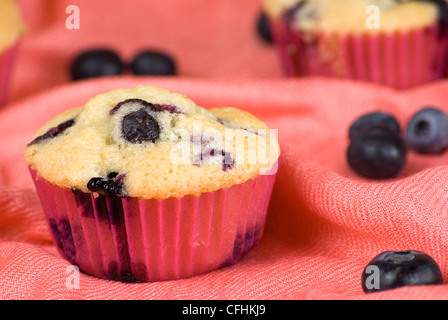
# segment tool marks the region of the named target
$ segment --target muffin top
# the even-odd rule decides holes
[[[306,32],[314,32],[318,31],[325,32],[352,33],[375,32],[388,32],[412,30],[432,26],[446,16],[448,8],[445,0],[330,0],[264,0],[264,7],[267,14],[274,19],[287,19],[294,29]],[[368,18],[373,15],[372,7],[378,12],[379,28],[368,27]]]
[[[11,47],[26,31],[26,27],[19,12],[19,8],[13,0],[0,0],[0,52],[1,52]]]
[[[59,187],[110,196],[133,197],[148,199],[163,199],[211,192],[245,182],[261,174],[269,174],[276,166],[280,151],[275,134],[264,123],[248,112],[228,107],[205,110],[183,95],[150,86],[138,86],[133,88],[113,90],[93,97],[84,106],[68,110],[46,123],[35,135],[24,151],[27,164],[40,176]]]

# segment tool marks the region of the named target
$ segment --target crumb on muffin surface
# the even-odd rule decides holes
[[[92,97],[84,106],[66,111],[48,122],[37,132],[25,149],[25,157],[28,165],[47,181],[60,187],[92,193],[99,190],[124,196],[148,199],[163,199],[211,192],[245,182],[271,169],[279,157],[279,147],[275,136],[263,122],[247,112],[230,107],[207,110],[198,106],[185,96],[162,89],[148,86],[139,86],[132,88],[115,90]]]

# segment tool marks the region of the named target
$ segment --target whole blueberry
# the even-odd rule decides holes
[[[273,43],[273,39],[267,15],[263,12],[260,12],[257,21],[257,30],[258,34],[263,41],[269,44]]]
[[[158,138],[159,138],[160,130],[158,123],[144,108],[124,116],[122,123],[122,133],[124,138],[128,141],[132,143],[140,143],[144,141],[148,141],[153,142]]]
[[[381,253],[372,259],[363,271],[361,279],[361,285],[365,293],[369,293],[387,290],[405,286],[429,285],[442,284],[443,280],[441,271],[435,260],[424,252],[413,250],[405,251],[386,251]]]
[[[360,175],[367,178],[376,179],[383,179],[392,178],[398,175],[405,166],[407,154],[404,140],[394,132],[387,129],[379,128],[371,128],[359,134],[351,142],[347,150],[347,159],[351,168]]]
[[[72,80],[77,80],[96,77],[120,75],[123,70],[123,64],[118,54],[112,50],[108,49],[92,49],[79,54],[73,61],[71,65],[71,74]]]
[[[88,189],[93,192],[97,192],[108,197],[112,198],[118,196],[123,196],[123,180],[125,175],[119,175],[115,172],[113,172],[108,174],[107,178],[99,177],[94,177],[89,180],[87,184]]]
[[[152,50],[147,50],[141,52],[135,56],[131,63],[131,68],[132,72],[136,75],[144,75],[161,76],[176,75],[176,64],[174,60],[171,56],[166,53],[158,51]]]
[[[422,154],[441,154],[448,146],[448,117],[446,113],[434,107],[425,107],[413,115],[407,125],[406,132],[406,140],[408,145],[415,151]]]
[[[351,141],[360,133],[368,129],[375,127],[380,127],[388,129],[396,133],[396,134],[400,134],[400,126],[398,122],[395,117],[390,114],[386,112],[380,111],[377,111],[364,114],[355,120],[352,124],[349,129],[349,137]]]

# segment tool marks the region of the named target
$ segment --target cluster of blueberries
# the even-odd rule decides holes
[[[350,143],[347,152],[347,160],[351,168],[361,176],[373,179],[386,179],[395,177],[402,171],[406,162],[408,149],[420,154],[442,154],[448,147],[448,115],[443,111],[434,107],[425,107],[413,115],[407,124],[402,137],[399,122],[389,113],[379,111],[365,114],[354,121],[349,130]]]
[[[96,48],[82,52],[75,57],[71,64],[71,76],[72,80],[78,80],[106,76],[112,76],[121,75],[125,70],[129,70],[135,75],[161,76],[176,75],[176,64],[173,58],[168,54],[164,52],[156,50],[143,50],[136,55],[129,64],[124,63],[118,54],[113,49],[105,48]]]
[[[361,176],[373,179],[385,179],[397,176],[405,166],[408,149],[420,154],[440,154],[448,148],[448,115],[440,109],[433,107],[425,107],[414,114],[407,124],[403,136],[399,123],[390,113],[378,111],[365,114],[356,119],[349,128],[349,138],[350,142],[347,152],[347,159],[351,168]],[[404,286],[443,284],[443,279],[440,269],[435,260],[425,253],[413,250],[406,251],[386,251],[373,258],[364,270],[362,276],[362,287],[364,292],[368,293],[392,289]],[[377,278],[374,277],[372,266],[376,267],[379,273]]]
[[[407,145],[420,154],[435,154],[443,152],[448,146],[448,116],[439,109],[428,107],[421,110],[413,116],[407,125],[405,139],[400,134],[401,129],[398,122],[392,115],[381,111],[369,113],[358,118],[351,126],[349,131],[350,145],[347,152],[347,158],[350,165],[357,173],[365,177],[377,179],[391,178],[400,173],[406,162]],[[435,260],[426,253],[415,250],[408,250],[404,251],[386,251],[379,254],[372,259],[365,268],[361,277],[361,285],[365,294],[407,286],[443,284],[443,278],[440,268]],[[273,39],[270,32],[268,20],[265,14],[260,13],[257,24],[259,36],[267,43],[272,43]],[[379,274],[374,274],[376,269]]]

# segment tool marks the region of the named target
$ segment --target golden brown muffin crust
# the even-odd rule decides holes
[[[163,199],[207,192],[211,192],[245,182],[271,169],[279,157],[279,148],[276,138],[264,123],[249,113],[233,108],[220,108],[207,110],[198,106],[185,96],[162,89],[148,86],[139,86],[134,88],[114,90],[97,96],[88,101],[85,106],[64,112],[44,125],[35,135],[25,151],[26,160],[31,168],[48,181],[61,187],[91,192],[87,186],[90,180],[95,177],[106,178],[111,172],[123,177],[123,196]],[[140,101],[149,102],[158,111],[147,111],[159,126],[159,137],[153,141],[129,142],[124,132],[124,119],[128,116],[149,107],[143,107]],[[43,135],[54,132],[56,127],[71,120],[75,123],[53,137],[42,139]]]

